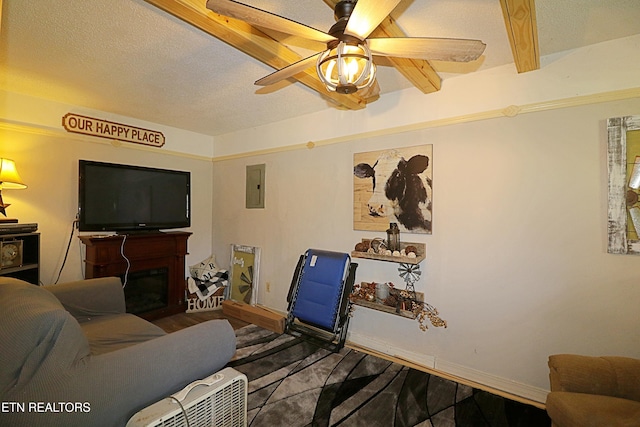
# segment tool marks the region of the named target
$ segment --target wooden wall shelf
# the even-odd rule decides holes
[[[415,246],[417,249],[416,258],[411,258],[404,256],[392,256],[368,253],[369,252],[351,251],[351,258],[361,258],[381,261],[411,264],[418,264],[426,258],[426,244],[422,243],[405,242],[401,242],[401,249],[404,249],[408,246]],[[374,239],[362,239],[362,243],[369,243]]]
[[[358,298],[352,299],[353,304],[380,311],[400,316],[411,319],[415,319],[416,315],[413,311],[409,310],[398,309],[395,307],[384,304],[382,301],[368,301],[364,299]],[[424,294],[421,292],[416,292],[416,302],[424,302]]]

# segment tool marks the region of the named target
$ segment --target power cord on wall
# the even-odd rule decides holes
[[[79,219],[77,215],[72,223],[72,227],[68,243],[66,249],[63,261],[54,284],[58,283],[67,260],[71,244],[75,231],[78,227]],[[131,265],[130,261],[124,253],[124,246],[127,239],[127,235],[123,233],[123,239],[121,244],[120,251],[122,257],[126,261],[127,267],[124,274],[123,281],[123,288],[126,287],[128,280],[128,276]]]
[[[76,215],[76,219],[72,222],[72,228],[69,239],[67,247],[65,253],[63,261],[54,284],[57,284],[60,279],[64,266],[65,266],[72,240],[78,221],[78,217]]]
[[[128,276],[131,265],[129,259],[125,256],[124,251],[124,247],[127,236],[128,235],[124,234],[123,237],[120,250],[121,255],[125,260],[127,264],[127,267],[124,274],[123,279],[123,288],[125,288],[127,284],[128,280]]]

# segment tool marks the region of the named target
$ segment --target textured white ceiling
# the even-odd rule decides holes
[[[209,135],[217,135],[310,113],[331,107],[316,93],[299,84],[287,82],[267,88],[253,86],[254,81],[272,72],[271,68],[141,0],[3,0],[0,39],[0,89],[26,94],[172,126]],[[446,90],[446,80],[460,74],[507,64],[513,61],[498,0],[403,0],[392,14],[401,28],[410,36],[456,37],[481,39],[488,45],[485,54],[477,63],[466,65],[433,62],[434,66],[444,80],[442,90]],[[640,0],[536,0],[539,44],[542,56],[553,53],[640,33]],[[245,0],[250,4],[326,31],[334,22],[332,10],[321,0]],[[381,94],[412,87],[394,68],[381,66],[378,77]]]

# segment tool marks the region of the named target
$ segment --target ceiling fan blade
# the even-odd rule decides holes
[[[265,86],[273,84],[290,77],[314,65],[317,60],[317,57],[323,52],[319,52],[311,56],[303,59],[270,74],[256,81],[254,85]]]
[[[484,51],[486,46],[481,40],[437,38],[375,38],[366,40],[373,55],[407,58],[445,61],[464,62],[468,62],[477,59]]]
[[[358,38],[362,40],[366,39],[391,12],[395,7],[399,4],[400,0],[358,0],[353,11],[350,16],[346,27],[344,33]]]
[[[278,31],[287,34],[324,43],[335,40],[335,37],[316,29],[272,13],[247,5],[231,0],[207,0],[206,7],[216,13],[238,19],[253,25]]]

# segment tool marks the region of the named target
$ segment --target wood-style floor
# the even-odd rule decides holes
[[[191,313],[180,313],[170,316],[158,319],[152,321],[152,323],[158,326],[168,333],[174,332],[187,327],[192,326],[205,321],[216,319],[227,319],[235,330],[248,325],[249,323],[230,317],[225,316],[220,308],[219,310]]]

